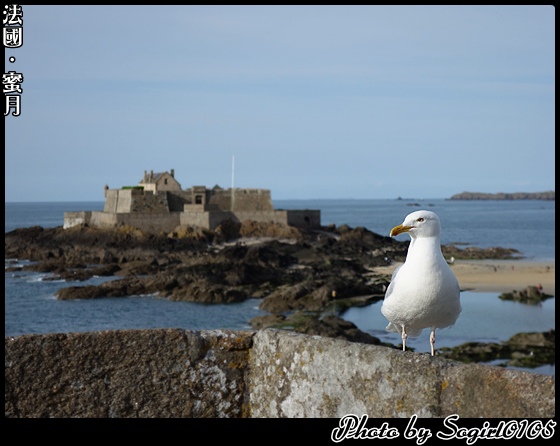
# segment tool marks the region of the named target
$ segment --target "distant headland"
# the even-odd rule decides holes
[[[530,193],[526,192],[506,193],[491,193],[469,192],[463,192],[452,196],[449,200],[555,200],[555,191],[547,191],[541,192]]]

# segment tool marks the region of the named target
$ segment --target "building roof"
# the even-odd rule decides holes
[[[146,184],[157,183],[157,182],[164,174],[168,174],[168,172],[157,172],[159,173],[154,172],[152,177],[150,180],[150,173],[146,173],[139,183],[142,184]]]

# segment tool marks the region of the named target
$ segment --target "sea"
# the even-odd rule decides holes
[[[161,328],[178,328],[194,330],[218,329],[251,330],[250,319],[267,313],[259,309],[260,300],[248,299],[240,304],[203,304],[188,302],[174,302],[152,295],[86,300],[60,301],[54,297],[57,290],[62,287],[96,284],[116,278],[96,277],[84,282],[49,280],[50,274],[22,271],[5,273],[5,336],[45,333],[60,333],[126,329]],[[439,214],[442,225],[441,244],[454,244],[461,248],[470,246],[483,248],[494,247],[515,248],[524,261],[555,261],[555,202],[539,200],[499,200],[465,201],[461,200],[400,198],[396,199],[320,199],[274,200],[274,209],[320,209],[322,225],[345,225],[364,228],[386,236],[391,228],[402,222],[407,214],[423,208]],[[436,347],[451,347],[467,342],[504,342],[518,332],[543,332],[555,328],[555,298],[547,299],[540,306],[500,300],[497,293],[461,292],[462,314],[455,326],[437,331]],[[64,211],[103,210],[104,202],[6,202],[5,207],[5,233],[22,227],[41,226],[46,228],[62,226]],[[381,301],[368,306],[348,309],[342,316],[373,336],[396,345],[401,342],[399,334],[385,332],[387,322],[380,312]],[[419,352],[429,352],[429,331],[425,330],[419,338],[409,338],[407,345]],[[556,366],[548,365],[533,369],[520,369],[554,376]],[[6,267],[29,263],[29,259],[5,259]],[[409,236],[401,235],[396,240],[407,240]]]

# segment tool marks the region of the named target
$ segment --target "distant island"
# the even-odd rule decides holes
[[[546,192],[526,193],[528,192],[506,193],[496,193],[464,192],[453,195],[449,200],[555,200],[555,191],[544,191]]]

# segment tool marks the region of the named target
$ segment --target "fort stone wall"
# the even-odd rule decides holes
[[[113,213],[117,212],[118,201],[119,197],[119,190],[113,189],[109,189],[105,191],[105,202],[103,211],[109,213]]]
[[[205,206],[190,205],[181,213],[181,225],[188,226],[198,226],[213,230],[226,220],[230,220],[235,222],[252,221],[263,223],[275,223],[297,227],[304,229],[316,228],[320,226],[320,211],[310,210],[305,210],[301,211],[297,210],[261,211],[237,211],[233,212],[217,210],[207,211],[203,210]],[[200,209],[195,209],[200,206]]]
[[[180,215],[180,224],[183,226],[196,226],[209,229],[213,229],[210,224],[210,213],[202,211],[183,211]]]
[[[320,210],[290,210],[286,211],[275,211],[278,212],[286,212],[285,224],[301,228],[317,228],[321,226],[321,214]]]
[[[235,188],[232,193],[232,189],[226,189],[212,190],[209,199],[209,204],[215,205],[223,210],[233,210],[234,212],[255,211],[274,211],[271,197],[270,190],[264,189],[247,189]],[[233,209],[232,206],[232,197],[233,195]]]
[[[111,189],[105,191],[105,198],[106,198],[103,212],[114,213],[122,213],[131,212],[132,197],[133,189],[123,190],[115,189]]]
[[[250,220],[263,223],[276,223],[284,225],[289,225],[305,229],[316,228],[320,226],[320,211],[277,210],[274,210],[272,211],[236,211],[235,214],[236,221],[243,221]]]
[[[213,230],[226,220],[241,222],[250,220],[262,223],[276,223],[306,229],[320,227],[320,211],[310,210],[293,210],[232,212],[218,210],[204,211],[204,205],[190,205],[182,212],[145,212],[123,213],[92,211],[64,212],[64,229],[83,224],[106,228],[113,228],[119,225],[126,225],[136,227],[149,232],[170,232],[178,226],[196,226]]]
[[[286,224],[285,220],[284,215],[278,213],[272,210],[273,211],[263,211],[259,212],[255,211],[236,211],[235,213],[236,221],[242,222],[248,220],[250,220],[262,223],[275,223]]]
[[[227,220],[238,221],[237,217],[234,213],[227,211],[213,211],[207,212],[209,215],[209,222],[207,228],[213,230],[217,228],[220,224]]]
[[[174,212],[182,212],[186,204],[191,204],[192,194],[188,191],[173,191],[172,193],[166,192],[169,211]]]
[[[163,213],[171,211],[168,198],[168,192],[154,192],[135,189],[114,189],[106,191],[106,199],[104,208],[104,212],[113,213],[133,213],[137,212],[146,213]]]
[[[75,212],[64,212],[64,218],[63,229],[67,229],[74,226],[87,224],[91,224],[91,219],[92,211],[79,211]]]
[[[132,208],[132,198],[133,190],[132,189],[128,190],[117,190],[118,195],[117,200],[116,213],[127,213],[131,212]]]
[[[148,213],[152,214],[169,212],[168,193],[166,192],[148,192],[136,190],[131,190],[132,194],[131,193],[130,212],[133,213]],[[126,193],[130,191],[122,191]]]
[[[101,227],[114,227],[118,225],[130,225],[146,231],[171,231],[180,225],[187,226],[197,226],[212,230],[228,219],[237,222],[250,220],[262,223],[275,223],[307,229],[320,227],[320,210],[274,210],[270,190],[264,189],[222,189],[218,187],[209,190],[204,186],[194,186],[190,189],[182,190],[147,191],[141,188],[111,189],[105,188],[106,199],[103,212],[79,213],[64,213],[64,229],[81,224],[89,224]]]
[[[117,225],[123,225],[135,227],[142,229],[143,231],[155,233],[166,232],[170,232],[180,225],[181,217],[179,212],[155,213],[139,213],[121,214],[116,214]]]
[[[120,214],[114,213],[94,211],[92,212],[89,224],[96,227],[107,228],[113,228],[117,226],[118,222],[118,215]]]
[[[102,228],[114,228],[120,226],[128,226],[135,227],[147,232],[157,233],[164,232],[170,232],[181,224],[181,212],[152,213],[118,213],[95,211],[82,211],[78,212],[64,212],[64,230],[74,226],[84,224]]]

